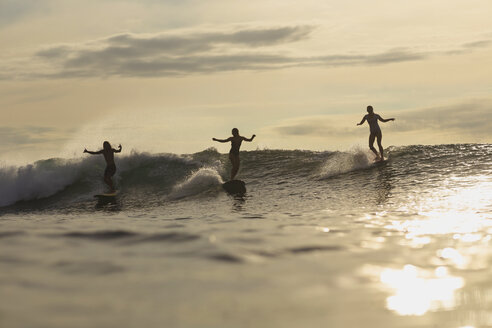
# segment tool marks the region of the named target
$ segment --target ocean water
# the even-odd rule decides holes
[[[116,183],[120,192],[113,202],[99,202],[92,196],[105,190],[101,178],[105,166],[102,157],[42,160],[24,167],[0,167],[0,327],[373,327],[492,327],[492,144],[461,144],[454,145],[389,147],[387,163],[372,165],[372,155],[364,149],[336,152],[265,150],[241,153],[242,166],[238,177],[246,182],[247,193],[243,195],[228,195],[221,187],[230,169],[227,156],[212,149],[190,155],[134,153],[117,157]]]

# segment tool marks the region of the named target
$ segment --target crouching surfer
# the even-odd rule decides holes
[[[92,155],[103,154],[106,162],[106,168],[104,172],[104,182],[108,185],[110,189],[110,193],[115,193],[114,185],[113,184],[112,177],[116,172],[116,166],[114,160],[114,153],[121,153],[122,147],[120,144],[118,150],[112,148],[108,141],[104,141],[103,145],[103,149],[96,151],[89,151],[86,149],[84,149],[84,153],[87,153]]]
[[[239,152],[242,141],[252,142],[255,137],[255,135],[248,139],[248,138],[239,135],[239,132],[237,128],[232,128],[232,134],[233,136],[226,139],[222,139],[212,138],[213,141],[221,142],[222,143],[231,142],[231,148],[229,154],[229,158],[232,164],[231,175],[230,180],[234,180],[234,178],[238,172],[240,164]]]

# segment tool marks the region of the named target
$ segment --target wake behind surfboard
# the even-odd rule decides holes
[[[246,193],[246,191],[245,182],[240,180],[232,180],[227,182],[222,185],[225,191],[229,193],[230,194],[242,194]]]

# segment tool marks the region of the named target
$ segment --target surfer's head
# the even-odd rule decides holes
[[[111,149],[111,146],[109,142],[108,141],[104,141],[103,144],[103,148],[106,150]]]
[[[232,131],[232,135],[234,136],[238,136],[239,134],[239,132],[237,128],[233,128]]]
[[[373,107],[371,106],[367,106],[367,112],[371,114],[372,112],[373,114]]]

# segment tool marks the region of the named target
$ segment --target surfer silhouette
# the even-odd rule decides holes
[[[358,125],[362,125],[367,119],[370,129],[369,144],[369,148],[373,151],[376,156],[376,161],[384,161],[383,147],[381,142],[382,140],[382,133],[378,123],[378,120],[382,122],[394,121],[394,118],[384,119],[379,115],[373,112],[373,106],[367,106],[367,110],[368,114],[366,114]],[[380,155],[376,150],[373,145],[376,138],[377,138],[378,148],[379,146]]]
[[[231,176],[230,180],[233,180],[237,173],[239,169],[240,164],[239,151],[242,141],[250,142],[254,139],[256,135],[252,135],[252,137],[248,139],[248,138],[239,135],[239,132],[237,128],[232,128],[232,134],[233,136],[226,139],[222,139],[212,138],[213,141],[221,142],[222,143],[231,142],[231,148],[229,154],[229,158],[231,162],[232,166],[231,172]]]
[[[114,153],[121,153],[122,147],[120,144],[118,150],[112,148],[108,141],[104,141],[103,145],[103,149],[96,151],[89,151],[86,149],[84,149],[84,153],[87,153],[92,155],[103,154],[106,162],[106,168],[104,172],[104,182],[108,185],[110,189],[110,193],[114,193],[115,191],[112,180],[112,176],[116,173],[116,166],[114,160]]]

